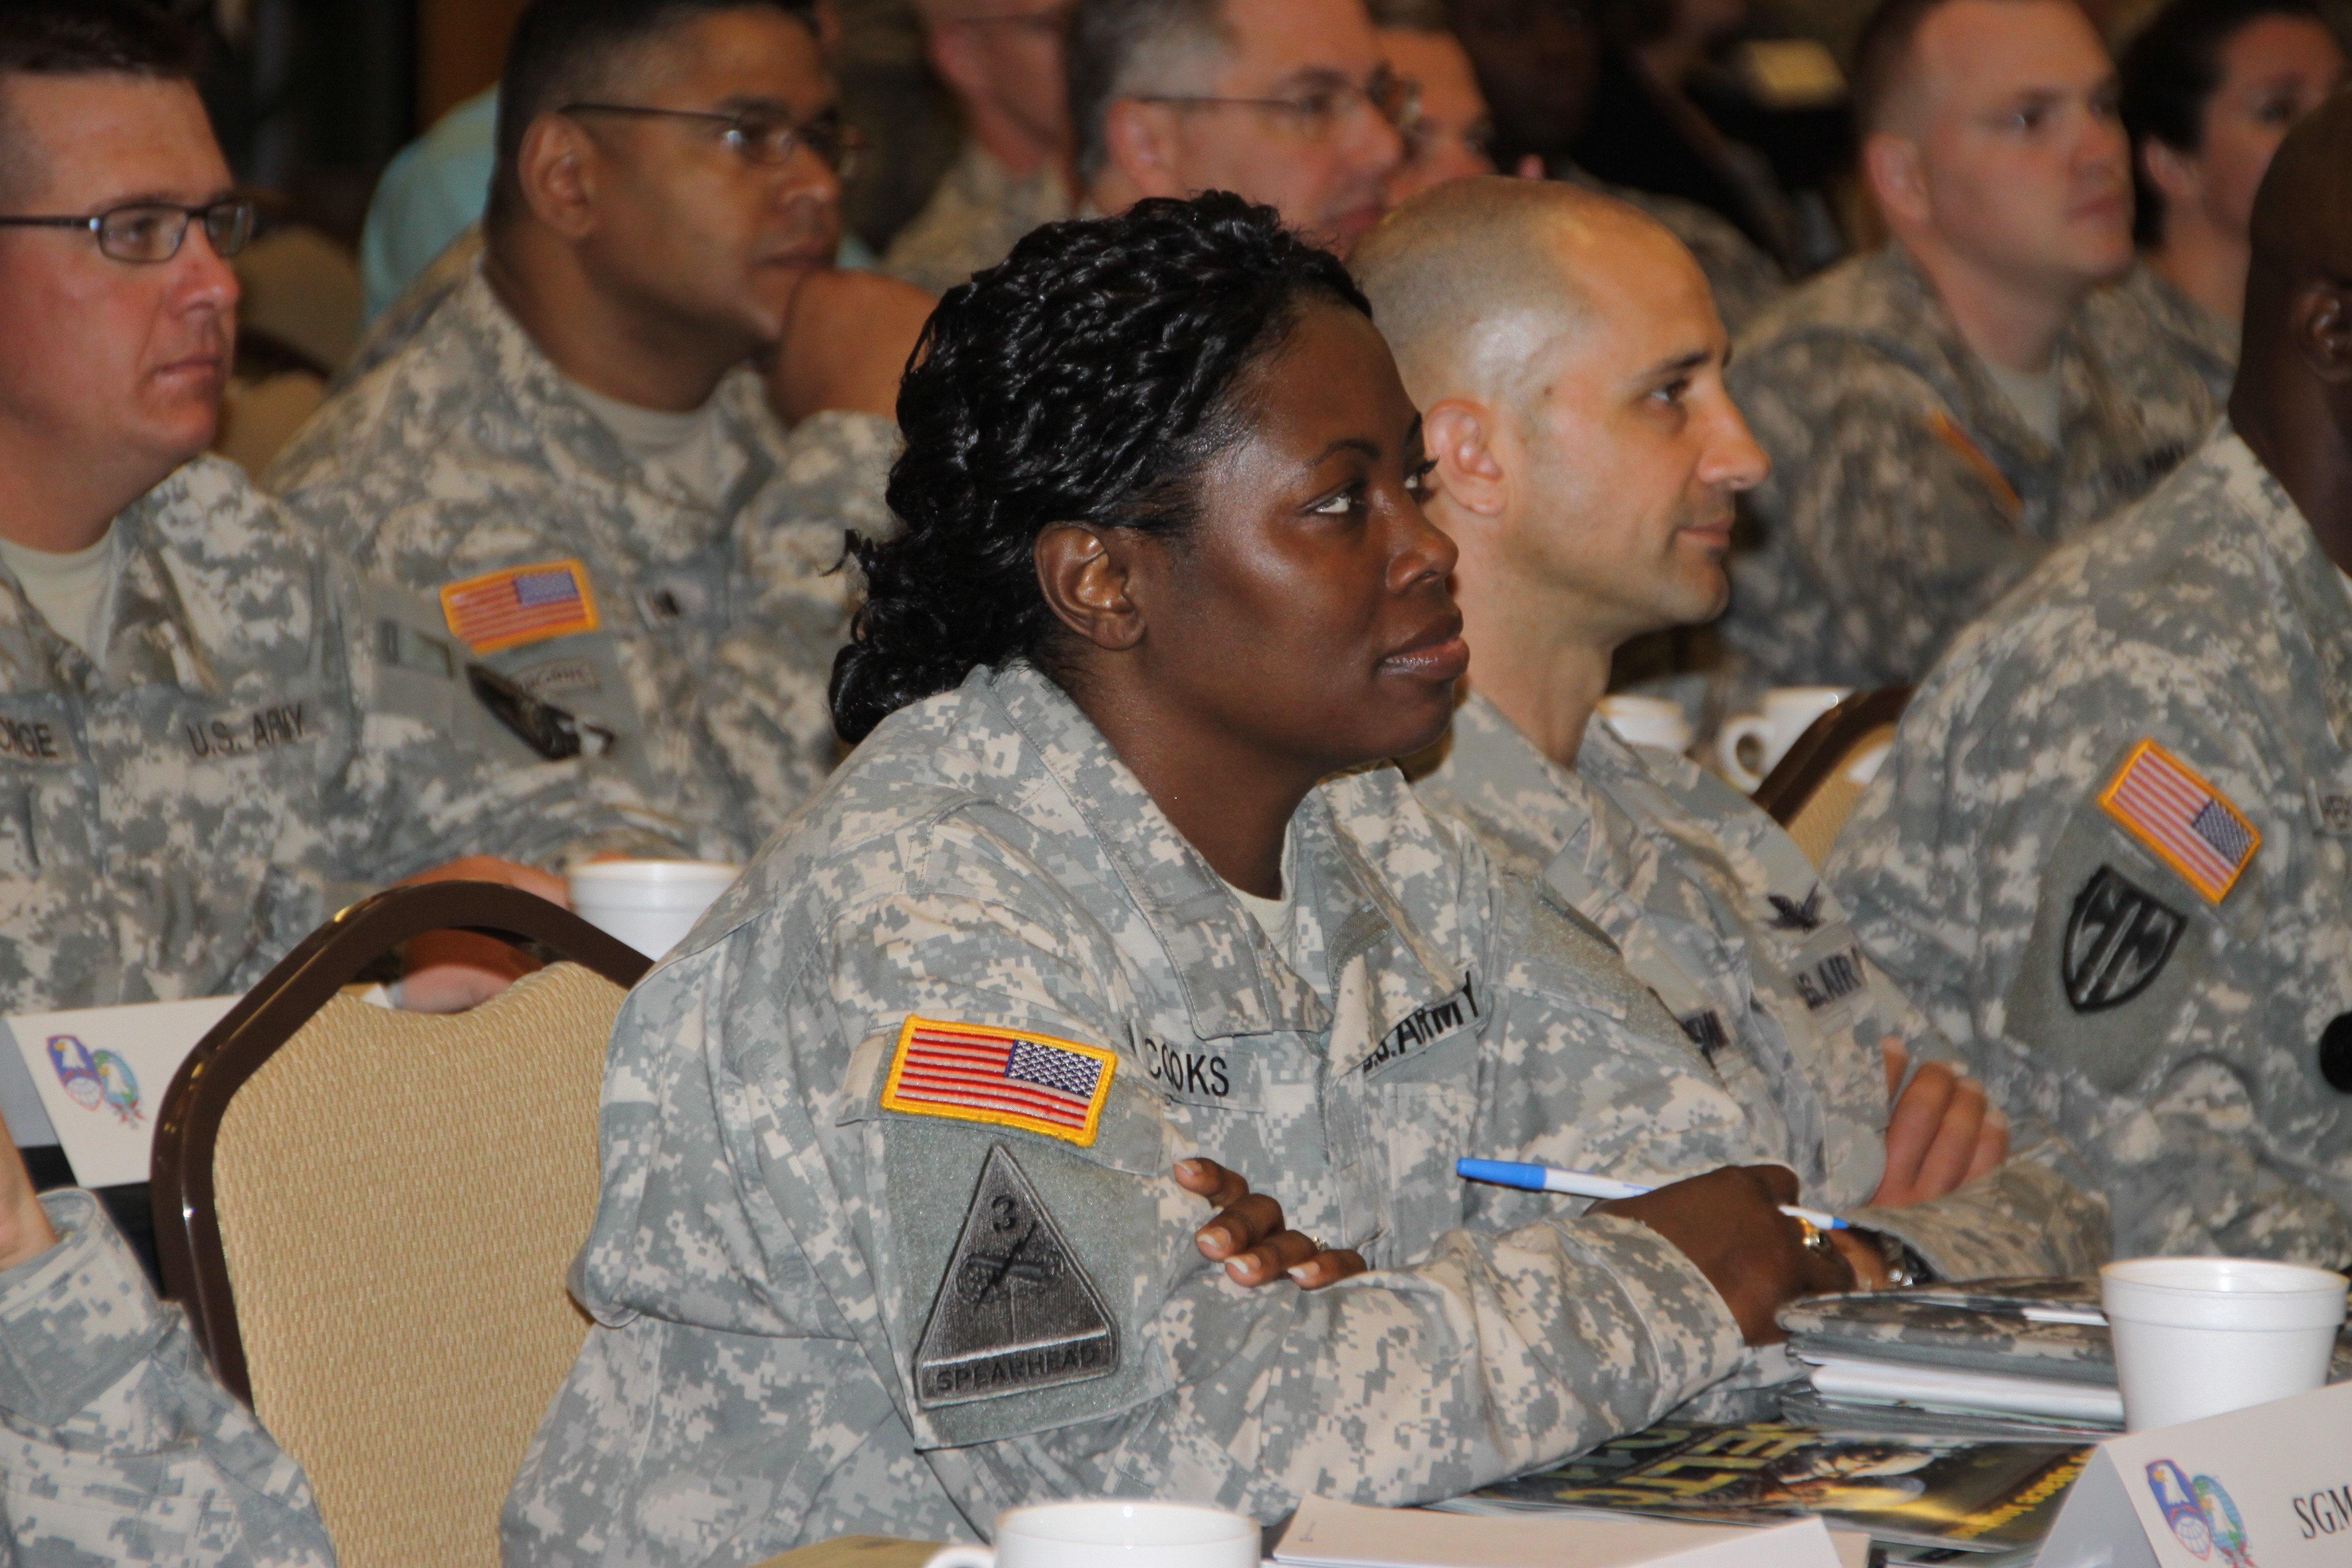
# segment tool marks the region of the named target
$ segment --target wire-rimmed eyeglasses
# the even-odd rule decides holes
[[[93,216],[0,216],[0,226],[80,229],[94,235],[101,253],[111,259],[133,264],[154,264],[172,260],[179,252],[191,224],[200,222],[215,254],[226,260],[239,255],[250,240],[255,225],[256,205],[247,198],[231,198],[198,205],[150,201],[121,205]]]
[[[1401,132],[1410,132],[1419,121],[1420,86],[1411,79],[1383,70],[1366,85],[1339,80],[1285,97],[1249,97],[1195,95],[1137,95],[1137,100],[1181,108],[1244,107],[1279,112],[1290,118],[1306,139],[1316,140],[1328,136],[1341,120],[1368,109]]]
[[[789,160],[795,150],[804,147],[835,174],[845,176],[854,172],[857,153],[864,146],[863,135],[843,120],[837,110],[828,110],[800,124],[771,110],[747,110],[732,113],[599,102],[580,102],[564,105],[558,112],[569,115],[599,113],[698,121],[722,126],[721,140],[747,162],[762,165],[781,165]]]

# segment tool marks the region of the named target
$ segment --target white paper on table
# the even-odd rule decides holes
[[[1535,1563],[1549,1568],[1862,1568],[1867,1558],[1867,1537],[1829,1531],[1818,1518],[1769,1526],[1730,1526],[1568,1514],[1491,1516],[1365,1507],[1312,1498],[1304,1500],[1273,1555],[1276,1563],[1301,1568],[1521,1568]]]
[[[2339,1568],[2352,1560],[2352,1384],[2340,1384],[2299,1396],[2167,1428],[2121,1436],[2100,1444],[2070,1493],[2037,1559],[2038,1568]]]
[[[1809,1373],[1814,1388],[1825,1397],[1881,1403],[1900,1402],[2015,1415],[2116,1422],[2123,1421],[2122,1395],[2115,1387],[2060,1380],[2013,1376],[1912,1364],[1826,1357],[1813,1363]]]
[[[5,1023],[79,1184],[93,1187],[147,1182],[152,1137],[161,1099],[186,1056],[239,998],[229,996],[19,1015]]]

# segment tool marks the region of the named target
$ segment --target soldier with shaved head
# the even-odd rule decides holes
[[[1810,1189],[1860,1205],[1873,1245],[1856,1259],[1867,1278],[2074,1272],[2104,1256],[2105,1215],[2057,1170],[2056,1147],[2003,1163],[2008,1124],[1948,1064],[1949,1046],[1865,958],[1799,847],[1752,804],[1679,756],[1631,747],[1593,719],[1617,647],[1635,637],[1707,620],[1722,611],[1734,499],[1763,479],[1768,466],[1724,386],[1727,342],[1700,268],[1671,233],[1628,205],[1568,185],[1477,178],[1433,189],[1397,210],[1359,247],[1354,264],[1423,419],[1432,472],[1425,507],[1461,552],[1454,580],[1474,658],[1471,691],[1444,747],[1414,763],[1422,798],[1468,821],[1496,854],[1604,929]],[[1910,1058],[1927,1061],[1895,1099]]]
[[[2225,424],[2136,510],[2060,553],[1956,647],[1910,706],[1890,762],[1848,827],[1829,875],[1865,940],[2009,1102],[2054,1120],[2091,1162],[2116,1210],[2117,1247],[2128,1253],[2221,1253],[2341,1265],[2352,1252],[2352,100],[2339,95],[2289,134],[2255,201],[2242,354]]]

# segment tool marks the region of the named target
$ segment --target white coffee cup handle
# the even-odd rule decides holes
[[[1739,758],[1738,750],[1743,742],[1752,740],[1758,744],[1760,755],[1769,755],[1771,740],[1771,725],[1762,714],[1748,714],[1732,719],[1724,725],[1717,736],[1717,754],[1726,775],[1744,792],[1752,793],[1761,784],[1762,775],[1748,767]]]
[[[934,1552],[926,1562],[923,1568],[994,1568],[995,1553],[992,1547],[968,1544],[950,1544]]]

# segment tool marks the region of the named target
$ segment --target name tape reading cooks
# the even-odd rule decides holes
[[[1088,1045],[993,1026],[931,1021],[911,1016],[902,1027],[880,1100],[883,1109],[912,1115],[940,1117],[1016,1128],[1084,1146],[1092,1145],[1118,1060],[1113,1052]]]
[[[1175,1093],[1199,1095],[1219,1100],[1228,1099],[1234,1090],[1230,1065],[1223,1055],[1188,1051],[1146,1037],[1138,1037],[1137,1049],[1148,1079]]]

